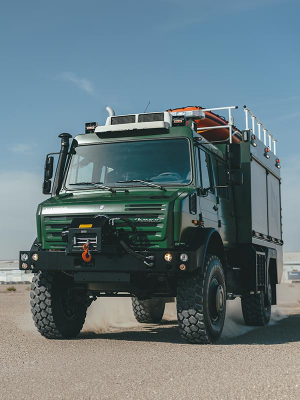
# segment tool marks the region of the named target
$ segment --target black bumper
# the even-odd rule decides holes
[[[143,261],[129,254],[116,255],[100,254],[93,254],[91,262],[89,263],[84,262],[80,253],[72,254],[67,254],[63,251],[21,251],[19,258],[19,270],[29,270],[34,273],[41,271],[53,271],[78,272],[106,272],[115,273],[119,272],[126,273],[151,273],[155,274],[172,273],[176,273],[180,274],[189,272],[199,267],[199,256],[198,251],[189,251],[179,250],[174,251],[160,250],[148,252],[155,257],[153,261],[147,261],[148,263],[152,262],[154,265],[151,267],[147,266]],[[167,263],[164,259],[164,255],[168,252],[172,254],[172,261]],[[180,261],[180,256],[183,252],[188,255],[188,261],[184,262]],[[25,252],[28,256],[28,261],[22,261],[21,256]],[[33,254],[37,254],[38,259],[35,262],[32,258]],[[183,263],[187,268],[183,271],[179,268]],[[28,268],[23,268],[25,263]]]

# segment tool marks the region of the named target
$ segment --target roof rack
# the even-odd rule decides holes
[[[247,107],[248,106],[244,105],[245,116],[246,120],[246,130],[249,130],[249,125],[248,114],[250,114],[252,122],[252,131],[253,135],[256,135],[255,131],[256,125],[257,123],[258,131],[258,137],[262,142],[261,135],[261,128],[263,128],[263,141],[264,145],[269,147],[270,151],[273,151],[274,155],[276,155],[276,144],[277,140],[275,138],[269,131],[259,120]],[[268,135],[268,141],[267,138],[267,133]],[[273,150],[272,147],[272,142],[273,144]]]
[[[201,111],[205,112],[206,111],[211,111],[228,110],[228,124],[223,126],[222,124],[222,128],[228,128],[229,130],[229,142],[232,143],[233,129],[234,123],[234,119],[231,112],[233,109],[237,109],[239,107],[237,106],[232,106],[228,107],[210,108],[205,109],[201,109]],[[219,129],[220,127],[221,126],[216,126],[214,127],[201,127],[200,131],[207,130]]]

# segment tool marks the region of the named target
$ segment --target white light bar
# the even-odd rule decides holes
[[[170,112],[171,115],[175,117],[184,117],[187,119],[205,119],[205,113],[201,110],[189,110],[191,111],[186,111]]]
[[[153,121],[155,122],[150,122],[130,123],[126,124],[110,125],[100,126],[96,127],[95,132],[96,133],[116,132],[123,131],[137,130],[156,129],[163,129],[167,130],[170,128],[170,124],[168,122],[164,121]]]

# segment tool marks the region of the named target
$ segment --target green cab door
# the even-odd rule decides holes
[[[197,185],[199,189],[199,201],[200,211],[202,215],[202,219],[205,228],[213,228],[218,229],[218,211],[216,195],[214,187],[214,178],[212,168],[212,162],[210,154],[205,150],[200,147],[196,149],[196,160],[198,164],[197,170],[199,174],[198,177],[198,181]]]

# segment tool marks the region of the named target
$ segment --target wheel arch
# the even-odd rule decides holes
[[[190,244],[190,248],[197,251],[197,269],[200,269],[203,273],[203,267],[205,263],[205,258],[207,254],[212,254],[217,256],[220,260],[222,264],[225,275],[226,275],[226,260],[224,246],[220,235],[218,231],[212,228],[205,229],[195,228],[195,231],[192,236]]]

